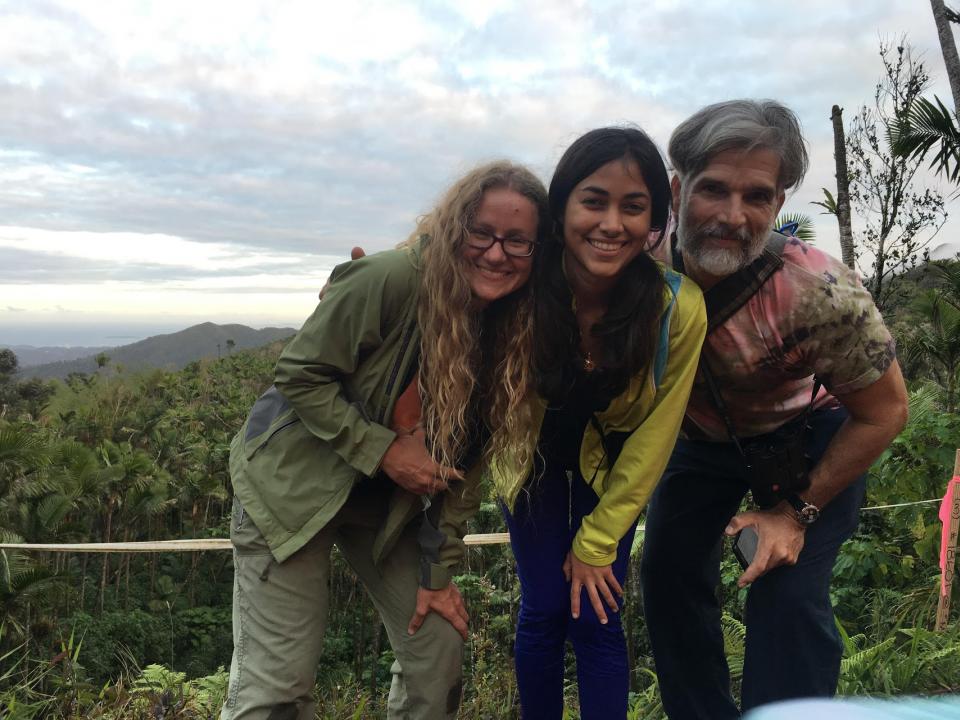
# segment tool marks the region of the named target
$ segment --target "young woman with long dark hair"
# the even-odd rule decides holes
[[[492,474],[505,511],[521,585],[521,604],[514,651],[523,719],[562,717],[565,641],[570,638],[576,654],[581,716],[584,720],[625,718],[629,676],[619,609],[636,522],[664,468],[677,436],[694,377],[706,326],[703,297],[693,282],[655,262],[647,252],[664,237],[669,217],[670,187],[661,154],[647,135],[637,128],[600,128],[575,140],[559,161],[548,192],[555,233],[544,249],[543,268],[535,279],[535,359],[541,404],[533,420],[540,433],[535,462],[495,462]]]

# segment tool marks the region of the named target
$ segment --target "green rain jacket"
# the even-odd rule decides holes
[[[396,435],[388,426],[395,404],[418,364],[420,347],[417,313],[419,249],[399,249],[373,255],[335,267],[325,297],[281,355],[276,370],[275,385],[259,398],[231,445],[230,472],[236,496],[265,539],[278,563],[300,549],[336,515],[357,482],[376,475],[384,454]],[[427,507],[419,537],[424,553],[421,563],[421,585],[436,590],[448,585],[452,567],[463,558],[465,525],[480,503],[479,472],[473,471],[428,502],[398,486],[393,490],[387,513],[374,545],[374,562],[382,561],[403,529]]]

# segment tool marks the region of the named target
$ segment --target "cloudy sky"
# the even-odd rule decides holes
[[[330,268],[357,243],[372,251],[389,247],[404,238],[450,180],[481,160],[505,156],[527,163],[546,180],[563,149],[584,130],[609,123],[638,122],[664,146],[674,125],[704,104],[736,96],[775,97],[795,108],[803,122],[812,152],[812,172],[785,209],[815,214],[821,186],[834,186],[830,107],[838,102],[849,119],[871,96],[880,71],[878,43],[906,34],[932,73],[931,92],[950,98],[928,1],[920,0],[779,2],[775,0],[454,2],[441,1],[216,0],[0,0],[0,343],[29,342],[27,328],[119,324],[179,328],[199,321],[300,325]],[[838,253],[833,218],[819,218],[817,228],[820,246]]]

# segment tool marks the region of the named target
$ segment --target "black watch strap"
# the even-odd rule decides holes
[[[801,525],[806,526],[810,525],[816,521],[820,515],[820,509],[815,505],[805,501],[795,493],[789,493],[783,498],[789,503],[796,513],[796,519]]]

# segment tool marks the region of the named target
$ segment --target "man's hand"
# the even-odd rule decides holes
[[[352,248],[350,255],[351,255],[351,261],[361,259],[359,258],[365,257],[365,251],[357,246]],[[330,283],[329,278],[328,280],[319,292],[318,299],[322,301],[326,293]]]
[[[601,624],[607,624],[607,617],[601,598],[613,612],[618,612],[619,606],[614,594],[622,598],[623,591],[612,570],[612,565],[592,566],[582,561],[570,550],[563,564],[563,571],[566,578],[571,584],[570,596],[571,614],[574,619],[579,619],[581,588],[586,588],[588,597]]]
[[[769,510],[744,512],[732,518],[724,532],[729,536],[734,536],[744,527],[753,526],[758,535],[758,546],[754,559],[737,580],[738,587],[743,588],[771,570],[782,565],[795,565],[804,544],[806,528],[795,519],[795,510],[783,501],[775,507]]]
[[[412,493],[419,495],[433,494],[446,488],[450,479],[463,479],[462,474],[454,468],[443,466],[435,462],[426,449],[424,431],[420,427],[410,434],[398,434],[385,453],[381,462],[381,468],[396,484]]]
[[[429,612],[436,612],[451,624],[461,635],[467,641],[469,617],[459,591],[455,583],[451,582],[447,587],[440,590],[430,590],[423,588],[418,588],[416,610],[408,626],[408,634],[413,635],[419,630]]]

